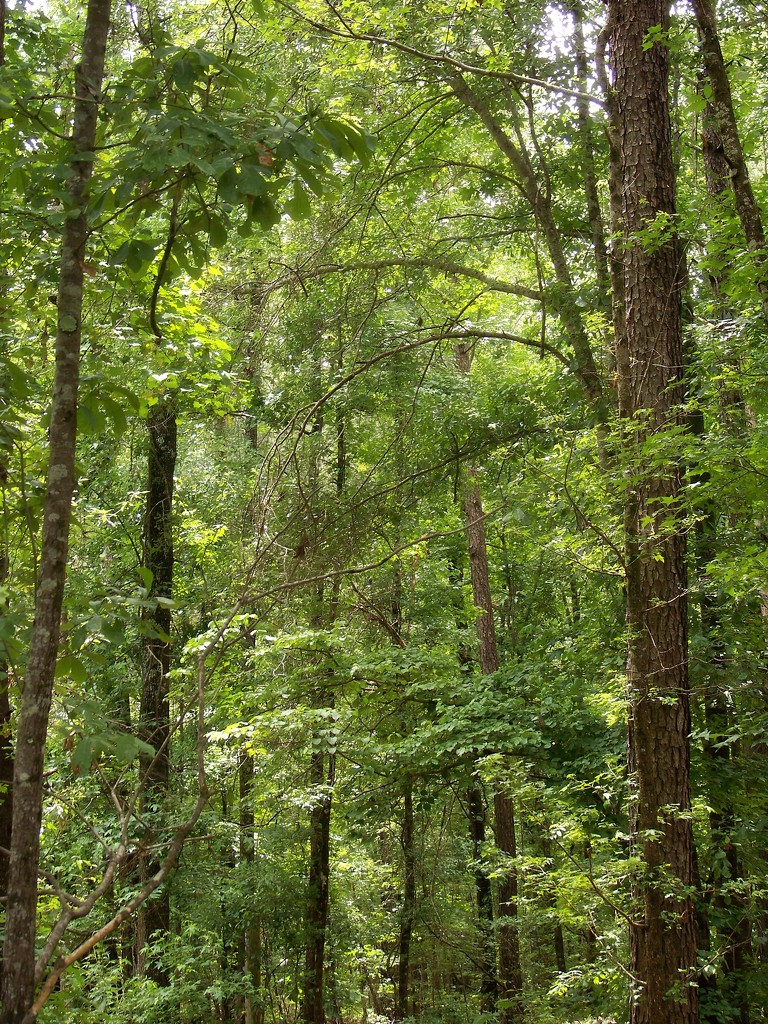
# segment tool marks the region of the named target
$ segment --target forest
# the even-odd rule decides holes
[[[0,0],[0,887],[2,1024],[760,1024],[768,1012],[768,261],[763,215],[768,199],[768,7],[756,0],[134,0]]]

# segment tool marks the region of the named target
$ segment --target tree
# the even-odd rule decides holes
[[[33,1016],[70,1021],[285,1024],[379,1018],[471,1024],[479,1014],[551,1024],[595,1019],[680,1021],[709,1020],[754,1016],[765,1002],[765,637],[766,407],[759,254],[746,243],[694,19],[679,8],[669,24],[659,0],[606,5],[594,0],[532,3],[267,0],[226,6],[166,0],[116,8],[90,182],[76,489],[45,755]],[[57,321],[55,251],[70,218],[70,55],[82,32],[75,10],[53,0],[44,9],[3,8],[5,63],[0,70],[0,214],[0,455],[0,658],[7,682],[5,768],[11,764],[38,559],[48,433],[48,337]],[[747,4],[718,4],[716,34],[744,158],[758,203],[766,181],[753,144],[764,129],[759,75],[768,37]],[[133,971],[131,919],[137,918],[148,972]]]
[[[67,189],[73,215],[67,219],[61,243],[57,310],[56,363],[49,435],[49,455],[40,568],[35,601],[35,617],[18,720],[13,786],[13,821],[9,862],[3,983],[3,1024],[19,1024],[30,1019],[35,987],[35,951],[38,868],[43,797],[43,765],[58,646],[67,561],[75,460],[76,427],[83,300],[84,264],[86,257],[88,187],[92,172],[111,8],[111,0],[89,0],[80,63],[76,77],[70,177]]]
[[[632,828],[640,862],[635,884],[637,907],[630,928],[631,974],[637,987],[631,1002],[632,1022],[691,1022],[697,1020],[696,955],[693,904],[693,840],[690,815],[690,717],[688,672],[685,537],[679,517],[681,481],[673,450],[663,448],[681,422],[683,363],[680,292],[681,285],[668,93],[668,55],[665,45],[652,34],[669,28],[668,8],[661,2],[628,3],[616,0],[608,7],[622,181],[626,332],[618,355],[620,412],[623,420],[627,474],[624,514],[628,643],[627,682],[629,697],[629,760],[632,788]]]
[[[504,871],[499,887],[497,924],[498,960],[498,979],[497,1002],[501,1024],[514,1024],[524,1019],[523,1000],[523,983],[518,926],[518,886],[517,867],[514,861],[517,855],[514,805],[510,795],[499,789],[494,795],[494,829],[497,848],[512,861]],[[500,668],[490,584],[482,497],[474,466],[467,470],[467,490],[463,502],[467,536],[467,544],[474,605],[480,612],[476,619],[480,667],[484,676],[491,676]],[[471,363],[471,350],[459,344],[456,349],[456,361],[459,372],[469,375]]]

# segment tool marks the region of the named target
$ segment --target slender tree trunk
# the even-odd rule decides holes
[[[35,611],[18,722],[13,787],[13,827],[9,871],[3,981],[3,1024],[23,1024],[33,1004],[38,870],[43,796],[43,768],[58,646],[68,552],[75,461],[76,423],[83,299],[83,264],[88,233],[87,217],[88,187],[92,173],[98,114],[111,9],[110,0],[89,0],[83,39],[82,57],[76,71],[71,173],[67,186],[73,215],[66,220],[61,241],[54,379],[49,436],[49,457],[43,518],[43,531]]]
[[[12,843],[11,839],[13,796],[13,747],[11,733],[10,673],[8,662],[4,656],[0,656],[0,848],[0,898],[5,906],[8,894],[9,856]]]
[[[310,760],[310,783],[314,792],[314,801],[310,821],[310,851],[306,919],[306,942],[302,1007],[301,1011],[303,1024],[325,1024],[324,991],[325,969],[325,949],[328,925],[330,864],[330,836],[336,757],[334,752],[321,749],[313,749]],[[336,409],[334,482],[337,500],[341,500],[345,489],[346,467],[346,427],[344,411],[341,405]],[[324,615],[324,594],[322,583],[318,589],[317,611],[313,618],[314,626],[321,627],[327,618],[332,623],[338,614],[340,582],[336,579],[328,606],[328,613]],[[314,705],[319,708],[333,708],[333,699],[323,686],[319,686]],[[339,348],[336,361],[338,372],[343,368],[343,350]]]
[[[627,364],[619,365],[619,361],[627,358],[626,333],[626,301],[623,257],[620,241],[623,225],[623,193],[621,149],[617,98],[608,77],[605,55],[610,29],[609,25],[598,35],[596,54],[596,73],[602,91],[607,116],[605,126],[609,160],[608,177],[610,223],[612,238],[609,263],[611,284],[611,298],[614,346],[613,361],[617,379],[617,395],[619,407],[626,406],[630,401],[627,395],[622,396],[621,389],[629,380],[629,370]]]
[[[173,508],[174,476],[177,453],[176,401],[171,396],[151,408],[147,420],[149,442],[147,491],[143,545],[143,566],[152,573],[150,597],[167,601],[172,598],[174,561],[173,530]],[[170,722],[168,688],[171,654],[171,609],[163,603],[143,613],[142,618],[145,633],[142,643],[142,682],[139,723],[139,737],[154,748],[154,756],[142,755],[140,762],[143,785],[142,804],[144,808],[162,799],[168,790]],[[137,918],[137,963],[158,984],[166,986],[171,981],[168,969],[145,955],[145,947],[154,938],[166,936],[170,927],[170,905],[168,892],[165,886],[157,897],[143,907]],[[159,869],[158,857],[143,855],[139,864],[141,883],[145,882]]]
[[[719,136],[716,142],[705,133],[703,141],[705,148],[712,145],[718,146],[727,165],[737,213],[749,248],[753,251],[757,265],[756,286],[762,303],[764,316],[768,317],[768,254],[761,214],[753,192],[735,115],[729,77],[719,40],[715,10],[712,0],[690,0],[696,18],[704,67],[712,89],[711,105]]]
[[[0,849],[0,901],[6,906],[8,891],[9,856],[11,847],[13,778],[13,747],[11,731],[10,668],[6,650],[0,644]],[[0,523],[0,585],[5,585],[9,567],[8,548],[8,520],[6,494],[8,475],[8,467],[4,454],[0,458],[0,492],[2,496],[2,519]],[[4,49],[6,8],[5,0],[0,0],[0,68],[5,64],[5,53]],[[4,320],[7,307],[4,300],[0,317]],[[0,956],[0,992],[2,989],[2,960]],[[4,607],[0,602],[0,619],[4,613]]]
[[[573,348],[575,373],[587,396],[594,412],[603,420],[605,413],[602,384],[577,303],[568,259],[562,245],[562,238],[552,211],[548,189],[543,188],[527,152],[518,145],[503,128],[483,99],[468,84],[461,75],[448,79],[456,97],[470,109],[474,110],[487,129],[496,146],[508,160],[518,179],[544,236],[558,286],[556,309]]]
[[[11,847],[13,780],[14,757],[11,730],[11,715],[12,711],[10,699],[11,669],[4,647],[0,643],[0,849],[0,899],[5,907],[8,894],[9,854]],[[7,468],[4,459],[0,458],[0,491],[2,495],[2,520],[0,524],[0,587],[6,584],[9,565],[7,541],[7,528],[8,524],[6,502]],[[0,601],[0,620],[6,610]],[[0,979],[2,972],[2,964],[0,960]]]
[[[486,816],[482,790],[477,784],[468,790],[468,805],[473,855],[475,866],[475,888],[480,936],[482,947],[480,962],[482,974],[480,985],[481,1008],[486,1012],[492,1012],[497,1002],[498,992],[495,964],[495,948],[493,936],[493,898],[490,878],[481,866],[482,849],[485,842],[486,828]]]
[[[593,123],[587,98],[590,77],[584,35],[584,9],[582,0],[571,0],[569,8],[574,20],[575,55],[580,97],[576,100],[582,157],[582,169],[588,218],[591,230],[596,276],[601,298],[608,304],[610,293],[610,282],[608,252],[598,192],[594,158]]]
[[[484,795],[479,778],[475,776],[467,792],[467,807],[474,868],[475,895],[480,943],[479,965],[481,970],[480,989],[481,1009],[485,1012],[493,1012],[497,1003],[496,948],[494,930],[493,892],[490,878],[482,866],[483,849],[486,838],[486,824],[487,818]],[[459,590],[461,575],[454,565],[451,574],[451,583],[457,591],[457,610],[456,627],[462,632],[466,630],[467,624],[463,607],[464,602]],[[468,644],[463,639],[459,644],[458,657],[459,667],[463,674],[471,670],[472,658]],[[474,758],[478,756],[480,752],[474,751]]]
[[[310,781],[314,791],[314,800],[310,823],[310,856],[307,901],[307,937],[302,1008],[302,1024],[325,1024],[324,997],[324,959],[328,919],[330,863],[330,828],[332,805],[332,790],[335,779],[335,755],[321,750],[312,752],[310,768]]]
[[[257,994],[255,998],[250,995],[246,996],[244,1002],[244,1024],[264,1024],[264,1009],[261,995],[262,979],[262,925],[260,913],[248,911],[246,917],[242,936],[243,954],[243,969],[253,989]],[[253,866],[255,859],[254,822],[253,799],[254,762],[252,754],[244,753],[240,757],[239,772],[240,858],[243,863]]]
[[[410,958],[411,944],[415,914],[416,890],[416,867],[413,798],[413,778],[406,774],[404,790],[403,819],[401,838],[404,862],[404,879],[403,900],[398,947],[399,959],[397,1001],[395,1019],[399,1021],[408,1016],[410,997]]]
[[[498,944],[499,948],[498,995],[500,1006],[499,1018],[500,1024],[518,1024],[525,1018],[522,1003],[523,983],[519,938],[518,915],[518,875],[515,865],[508,868],[500,881],[498,895]],[[496,792],[494,796],[495,837],[497,847],[512,859],[517,857],[514,803],[507,794]]]
[[[630,929],[630,976],[635,980],[629,1016],[632,1024],[694,1024],[698,1019],[692,828],[690,818],[690,718],[687,654],[687,589],[684,534],[674,519],[680,492],[680,469],[672,462],[662,467],[642,454],[664,431],[681,423],[683,361],[680,293],[680,257],[675,230],[674,177],[668,95],[668,51],[664,45],[644,46],[649,28],[669,25],[668,9],[663,0],[609,0],[609,14],[622,180],[626,314],[625,357],[618,362],[626,376],[619,393],[629,471],[625,503],[626,596],[628,635],[627,680],[629,703],[628,748],[633,805],[632,830],[643,868],[636,878],[634,919]],[[638,235],[650,227],[660,234],[653,245],[643,245]]]
[[[730,1004],[739,1024],[749,1024],[750,1014],[748,991],[743,982],[752,947],[751,927],[744,899],[735,893],[724,895],[723,886],[744,880],[744,871],[735,837],[736,821],[734,802],[736,779],[733,744],[725,742],[732,726],[727,688],[724,681],[727,659],[723,630],[725,623],[723,602],[710,581],[710,567],[718,552],[718,511],[708,499],[697,519],[695,529],[695,562],[699,586],[699,604],[702,632],[709,648],[710,670],[702,695],[708,740],[703,744],[702,751],[711,781],[708,800],[710,807],[710,846],[712,857],[712,906],[717,911],[718,929],[726,933],[730,940],[721,964],[720,998],[713,1009],[718,1016],[722,997]],[[704,116],[704,158],[707,192],[715,201],[729,190],[729,164],[724,154],[713,106],[708,103]],[[726,394],[721,413],[731,420],[736,410],[743,411],[743,400],[740,394]],[[700,407],[695,402],[689,418],[691,432],[701,437],[705,434],[705,421]],[[722,292],[723,278],[721,274],[709,279],[723,320],[728,317]],[[699,916],[706,949],[710,947],[709,920],[704,923],[702,909]],[[714,980],[702,979],[700,986],[702,994],[717,990]],[[696,354],[693,350],[690,361],[695,365]],[[701,473],[698,478],[706,479],[707,473]]]
[[[467,472],[467,491],[464,498],[464,510],[474,605],[481,611],[476,620],[480,667],[483,675],[492,675],[499,667],[483,514],[482,499],[475,471],[470,468]],[[524,1017],[522,998],[523,993],[518,924],[518,884],[516,867],[512,864],[501,879],[499,889],[498,946],[499,951],[498,998],[500,1024],[520,1024]],[[514,805],[509,796],[502,792],[494,794],[495,837],[498,848],[511,858],[516,857]],[[456,364],[461,373],[468,374],[470,369],[470,350],[460,344],[455,350]]]

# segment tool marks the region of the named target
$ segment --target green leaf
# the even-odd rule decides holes
[[[65,655],[57,661],[55,673],[55,677],[59,679],[64,678],[69,678],[74,682],[80,684],[87,682],[88,676],[87,670],[82,660],[73,655]]]
[[[268,230],[276,224],[279,223],[280,215],[271,199],[264,197],[258,197],[251,203],[251,216],[263,229]]]
[[[294,182],[293,191],[293,195],[286,205],[286,209],[293,219],[300,220],[305,218],[311,214],[312,210],[309,198],[299,182]]]
[[[258,196],[265,192],[267,185],[263,170],[259,166],[252,163],[243,163],[240,168],[240,172],[238,176],[238,188],[241,193],[253,197]]]
[[[130,271],[135,275],[139,275],[145,271],[154,259],[155,255],[155,246],[151,243],[138,239],[134,239],[129,243],[127,253],[125,259],[125,264]]]
[[[151,591],[152,584],[154,580],[154,574],[150,569],[144,566],[138,566],[137,572],[147,592]]]
[[[174,62],[172,73],[174,83],[180,90],[187,90],[195,81],[197,76],[195,66],[188,59],[182,58]]]
[[[128,424],[127,418],[125,412],[120,404],[111,397],[104,395],[99,395],[99,401],[107,417],[112,423],[113,428],[118,435],[123,433],[127,430]]]
[[[77,426],[80,433],[88,435],[102,433],[106,427],[106,418],[103,412],[99,407],[95,395],[89,395],[80,401],[77,411]]]

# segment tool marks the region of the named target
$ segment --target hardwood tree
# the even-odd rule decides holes
[[[26,666],[17,730],[13,786],[13,821],[9,861],[3,982],[3,1024],[29,1022],[35,989],[35,950],[40,832],[43,804],[43,767],[60,631],[75,473],[75,449],[85,262],[88,233],[88,186],[92,174],[111,10],[111,0],[89,0],[80,61],[77,68],[68,190],[73,214],[66,221],[61,243],[57,307],[56,362],[49,434],[49,454],[39,575],[35,600],[35,617]]]

